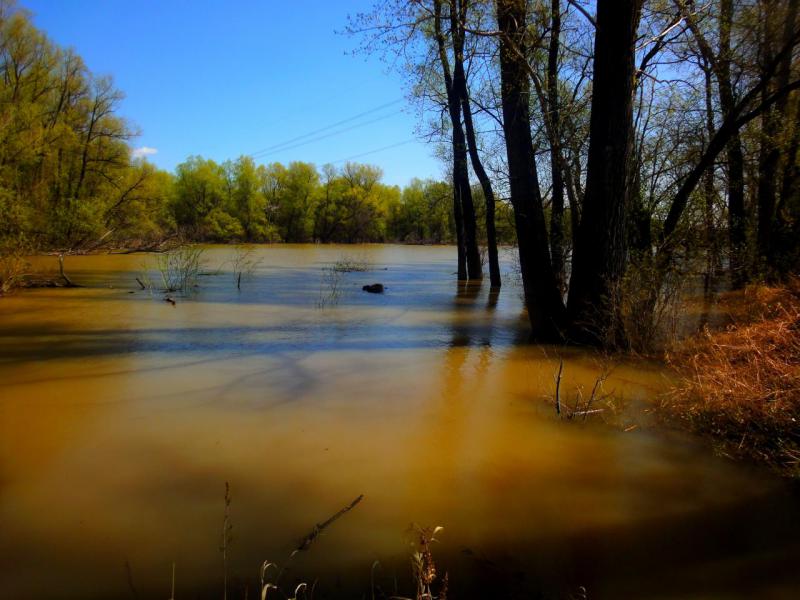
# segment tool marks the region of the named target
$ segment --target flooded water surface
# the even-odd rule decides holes
[[[282,583],[317,582],[314,597],[371,597],[370,585],[411,597],[408,525],[443,525],[434,551],[440,573],[448,570],[453,598],[800,598],[800,514],[796,492],[774,478],[717,457],[701,442],[664,431],[650,413],[670,379],[658,366],[636,361],[613,368],[590,408],[585,401],[607,365],[587,351],[526,345],[526,319],[508,259],[506,284],[498,294],[478,285],[456,285],[453,248],[386,246],[253,246],[256,269],[237,286],[232,270],[233,248],[207,247],[198,289],[170,305],[160,293],[142,290],[135,278],[157,280],[153,255],[109,255],[66,258],[67,273],[82,288],[29,290],[0,300],[0,595],[8,599],[81,598],[168,598],[175,563],[175,598],[222,598],[223,581],[222,537],[226,482],[230,483],[230,540],[227,546],[228,598],[259,598],[258,573],[264,559],[285,567]],[[365,499],[324,530],[305,551],[288,558],[304,536],[362,493]],[[563,358],[562,403],[600,411],[570,419],[556,416],[552,391]],[[324,269],[346,255],[371,269],[340,274]],[[387,286],[383,295],[366,294],[360,287],[377,281]],[[38,265],[55,268],[55,259],[41,258]]]

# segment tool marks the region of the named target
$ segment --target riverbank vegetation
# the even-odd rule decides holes
[[[706,327],[701,335],[685,340],[668,358],[683,376],[682,383],[664,400],[665,413],[692,430],[709,435],[723,454],[764,463],[789,476],[800,477],[800,334],[800,282],[795,280],[785,287],[751,286],[742,291],[724,294],[720,301],[720,310],[729,323],[714,330]]]

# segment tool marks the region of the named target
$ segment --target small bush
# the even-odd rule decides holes
[[[22,281],[29,266],[29,264],[26,259],[26,246],[21,240],[8,240],[0,244],[0,296],[11,293]]]
[[[316,304],[317,309],[323,309],[337,305],[342,294],[342,283],[345,271],[340,270],[333,267],[323,267],[318,298]]]
[[[687,274],[674,269],[666,271],[659,268],[648,255],[632,261],[623,278],[615,283],[610,291],[611,314],[615,316],[610,322],[594,323],[593,328],[598,331],[605,347],[640,354],[651,354],[669,347],[676,339],[678,318]]]
[[[252,276],[261,261],[254,257],[254,252],[252,248],[241,246],[237,246],[234,251],[234,256],[231,262],[233,273],[233,277],[238,289],[241,289],[241,284],[243,280]]]
[[[331,269],[335,271],[344,273],[353,272],[363,272],[368,271],[370,267],[368,262],[363,258],[353,257],[348,255],[344,255],[332,265]]]
[[[204,250],[202,248],[187,245],[179,247],[159,255],[157,259],[157,268],[161,276],[164,291],[186,293],[196,287],[202,264]]]

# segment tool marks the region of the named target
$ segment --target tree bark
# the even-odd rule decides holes
[[[563,294],[566,288],[564,233],[564,180],[562,168],[559,99],[558,88],[558,53],[560,42],[561,21],[560,0],[551,0],[551,28],[548,52],[547,89],[547,111],[549,116],[550,130],[550,154],[552,189],[550,228],[550,244],[553,269],[559,289]]]
[[[501,279],[497,243],[495,219],[495,206],[496,202],[491,182],[485,170],[478,154],[470,104],[467,90],[465,88],[462,100],[462,107],[469,152],[473,170],[478,178],[484,193],[486,208],[485,222],[487,238],[487,249],[489,265],[491,288],[501,288]]]
[[[719,270],[721,263],[714,218],[715,180],[713,163],[705,172],[703,176],[704,219],[707,250],[707,275],[711,276]],[[704,67],[706,126],[706,131],[709,143],[714,136],[715,130],[713,102],[713,88],[711,67],[707,63]]]
[[[464,83],[463,58],[463,41],[458,34],[456,6],[450,5],[451,35],[454,53],[456,57],[454,68],[451,72],[442,25],[442,0],[434,0],[434,24],[439,56],[445,82],[447,97],[447,104],[452,130],[453,176],[454,212],[459,250],[458,261],[458,280],[482,279],[482,270],[477,242],[477,231],[474,207],[469,180],[467,157],[467,147],[461,120],[461,103],[458,91]]]
[[[616,288],[624,273],[627,250],[626,226],[630,192],[629,174],[633,127],[634,47],[642,0],[598,0],[597,9],[593,86],[586,188],[579,231],[575,238],[572,275],[569,294],[570,336],[577,341],[595,344],[605,343],[609,328],[615,321],[615,301]]]
[[[501,287],[501,280],[497,245],[495,221],[495,198],[492,186],[478,153],[467,81],[465,75],[453,81],[460,99],[469,156],[473,169],[479,181],[484,193],[486,208],[485,220],[487,239],[487,249],[489,265],[491,287],[496,288]],[[463,59],[463,49],[465,30],[466,15],[468,0],[460,0],[459,20],[456,26],[461,40],[461,52],[456,52],[454,56],[454,71],[464,74]]]
[[[759,160],[758,207],[757,241],[760,261],[762,266],[770,269],[773,256],[772,239],[775,220],[778,170],[782,154],[786,149],[779,140],[782,123],[787,123],[790,117],[788,113],[789,99],[787,95],[777,102],[774,109],[765,112],[762,116],[762,133]],[[773,38],[775,34],[775,23],[776,15],[766,14],[764,36],[762,43],[762,58],[765,70],[774,57]],[[784,19],[784,28],[782,34],[783,45],[789,44],[794,33],[798,10],[798,0],[790,0]],[[788,85],[791,71],[791,55],[787,54],[781,62],[777,75],[777,82],[774,88],[779,89]],[[762,100],[768,96],[773,87],[766,87],[762,93]]]
[[[728,171],[727,191],[728,195],[728,218],[731,280],[734,288],[742,288],[748,279],[747,250],[747,241],[746,237],[747,221],[745,210],[744,181],[744,158],[741,140],[738,130],[731,136],[726,152]],[[720,11],[718,69],[718,82],[720,101],[723,117],[727,117],[734,110],[735,100],[731,79],[731,31],[733,19],[733,0],[720,0]]]
[[[456,146],[458,151],[458,165],[460,180],[462,209],[464,225],[464,240],[467,263],[468,278],[476,280],[482,279],[483,274],[477,238],[477,224],[468,171],[467,145],[461,122],[461,90],[466,90],[466,75],[464,69],[464,49],[465,35],[464,31],[467,5],[468,0],[451,0],[450,10],[451,35],[454,57],[453,80],[453,92],[456,111],[450,110],[451,118],[456,117],[453,122],[454,138],[454,161]]]
[[[524,36],[526,29],[526,0],[496,0],[497,17],[500,34],[500,52],[501,100],[508,163],[510,195],[514,212],[520,262],[527,308],[534,338],[543,341],[562,340],[566,314],[551,263],[541,195],[530,127],[530,84],[526,59],[527,51]]]

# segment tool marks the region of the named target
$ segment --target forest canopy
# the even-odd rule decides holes
[[[305,162],[258,164],[248,155],[220,163],[198,156],[191,156],[170,174],[133,153],[131,144],[138,130],[118,113],[123,94],[110,77],[93,74],[75,50],[58,47],[32,24],[30,15],[12,3],[0,3],[0,216],[0,244],[32,249],[88,250],[109,245],[143,247],[168,237],[211,242],[376,242],[389,241],[445,243],[455,240],[449,183],[415,180],[403,189],[381,183],[382,173],[378,167],[354,163],[320,168]]]

